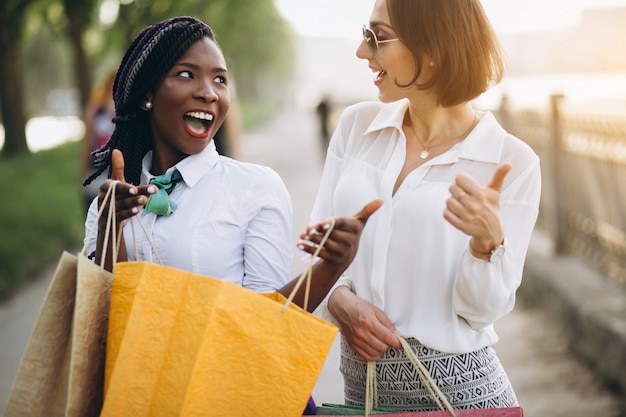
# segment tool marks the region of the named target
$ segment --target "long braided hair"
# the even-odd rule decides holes
[[[115,107],[115,116],[113,121],[116,125],[114,132],[104,147],[93,151],[91,155],[97,170],[82,183],[85,187],[107,169],[110,178],[112,172],[111,159],[112,149],[118,149],[122,152],[125,162],[124,173],[126,181],[134,185],[139,185],[143,157],[153,147],[148,115],[141,107],[148,92],[154,89],[159,81],[173,66],[192,44],[204,36],[216,41],[212,29],[201,21],[192,17],[184,16],[169,19],[147,27],[140,32],[126,52],[118,69],[113,88],[113,96]]]

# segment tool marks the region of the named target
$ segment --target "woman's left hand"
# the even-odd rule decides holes
[[[317,255],[328,263],[343,269],[347,268],[354,258],[359,246],[359,241],[362,231],[370,216],[379,209],[382,204],[382,200],[376,199],[368,203],[356,214],[350,217],[335,217],[333,229]],[[320,244],[330,225],[330,220],[326,220],[316,224],[309,225],[304,233],[300,235],[300,241],[297,246],[303,251],[314,255]]]
[[[504,241],[504,234],[500,214],[500,196],[505,177],[510,171],[512,167],[509,163],[504,163],[497,168],[490,182],[487,186],[480,185],[471,177],[465,174],[459,174],[449,189],[451,196],[447,199],[443,217],[453,226],[472,237],[470,244],[470,250],[474,256],[488,260],[491,250]]]

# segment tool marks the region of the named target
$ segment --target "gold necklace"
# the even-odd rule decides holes
[[[438,144],[427,147],[421,140],[417,134],[415,130],[413,123],[411,127],[420,145],[424,148],[419,155],[422,160],[426,160],[430,157],[430,153],[429,149],[441,146],[451,141],[456,140],[462,140],[471,132],[478,122],[478,118],[476,114],[474,114],[474,119],[467,130],[463,134],[462,136],[451,138],[449,138],[442,142]]]

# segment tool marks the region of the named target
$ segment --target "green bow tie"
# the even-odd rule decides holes
[[[179,171],[176,168],[174,171],[156,177],[150,180],[150,184],[156,185],[158,189],[157,193],[151,195],[144,209],[145,212],[154,213],[158,215],[162,215],[169,216],[175,211],[177,207],[176,203],[169,198],[169,195],[177,183],[183,179]]]

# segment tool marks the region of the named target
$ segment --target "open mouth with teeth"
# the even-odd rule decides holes
[[[206,137],[214,120],[214,116],[210,113],[204,112],[188,112],[183,116],[185,123],[185,127],[189,134],[195,137],[200,137],[198,138]]]

